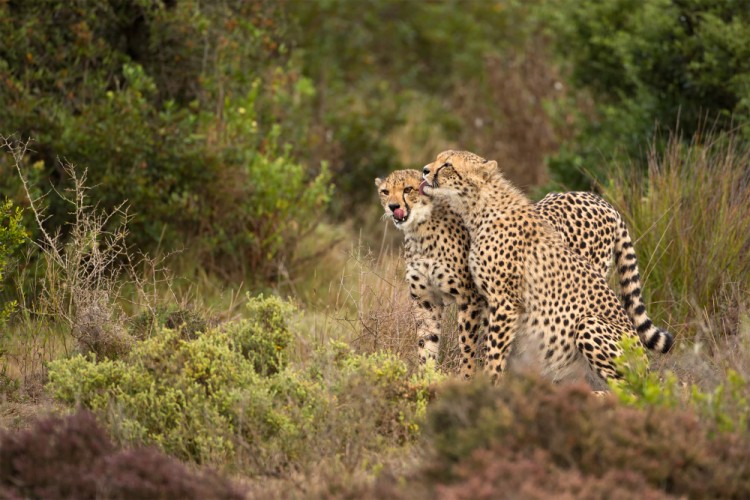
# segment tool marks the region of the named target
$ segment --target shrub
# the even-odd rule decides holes
[[[3,200],[0,204],[0,293],[3,289],[3,274],[8,264],[8,260],[17,247],[19,247],[25,240],[27,236],[21,221],[22,214],[20,208],[14,208],[11,200]],[[0,306],[0,328],[8,317],[15,306],[15,301],[8,301]]]
[[[172,455],[197,462],[230,463],[251,473],[276,473],[285,469],[312,466],[324,456],[354,467],[373,451],[412,442],[419,435],[419,426],[432,392],[431,385],[438,377],[431,369],[411,375],[405,362],[390,354],[356,355],[347,346],[332,344],[319,350],[307,366],[287,366],[288,346],[292,337],[285,322],[292,308],[273,296],[249,299],[249,318],[185,337],[178,331],[163,329],[135,346],[127,356],[116,360],[79,356],[50,362],[48,390],[59,401],[92,409],[104,419],[115,436],[123,442],[155,444]]]
[[[232,323],[226,326],[227,333],[236,343],[243,356],[252,364],[256,372],[264,377],[277,373],[286,367],[289,347],[293,337],[287,326],[287,319],[294,309],[291,305],[273,298],[265,298],[261,295],[257,297],[248,297],[247,305],[248,319]]]
[[[233,440],[235,417],[233,407],[240,398],[240,390],[255,391],[251,401],[260,407],[268,399],[267,392],[261,388],[252,365],[231,345],[232,339],[223,332],[212,330],[192,340],[182,340],[178,332],[166,330],[138,344],[123,360],[102,360],[88,359],[80,355],[69,359],[52,362],[49,367],[50,390],[57,399],[107,414],[114,433],[124,441],[156,444],[175,456],[200,462],[225,460],[234,449]],[[263,422],[266,418],[251,412],[256,408],[247,408],[249,418]]]
[[[447,500],[496,498],[499,491],[505,496],[529,499],[563,498],[610,499],[628,500],[634,497],[653,500],[673,498],[644,481],[642,476],[627,469],[611,470],[600,476],[584,474],[575,467],[561,467],[544,451],[538,450],[528,453],[512,453],[498,443],[489,449],[478,449],[454,468],[455,480],[450,484],[437,486],[435,490],[438,497]]]
[[[656,406],[687,409],[700,416],[711,425],[723,431],[746,433],[750,430],[750,387],[742,375],[733,370],[728,370],[724,380],[711,390],[702,390],[698,384],[689,385],[680,383],[675,375],[670,370],[663,373],[648,370],[644,349],[637,339],[622,339],[623,354],[617,361],[619,369],[623,376],[621,380],[610,381],[610,387],[622,403],[646,409]]]
[[[587,480],[579,486],[601,491],[604,482],[597,483],[596,477],[610,485],[620,484],[614,491],[623,493],[626,487],[650,495],[657,489],[669,494],[693,497],[742,497],[750,493],[747,458],[750,448],[747,434],[716,433],[714,426],[703,423],[691,413],[657,406],[642,410],[619,405],[613,398],[596,398],[583,386],[557,386],[535,379],[509,379],[497,388],[480,379],[469,384],[454,384],[446,386],[428,414],[428,441],[434,447],[434,462],[426,470],[426,481],[469,486],[473,483],[466,472],[473,463],[485,468],[483,472],[504,485],[500,472],[518,467],[531,466],[527,460],[539,457],[550,466],[548,480],[558,481],[558,470],[582,475]],[[497,465],[503,460],[519,460],[515,466]]]
[[[605,178],[608,171],[601,159],[633,157],[644,158],[644,146],[654,137],[655,125],[678,129],[690,137],[704,127],[707,117],[721,130],[733,128],[733,122],[740,125],[744,138],[750,135],[750,48],[750,12],[739,2],[706,2],[699,0],[672,2],[664,0],[637,1],[619,0],[610,2],[563,0],[542,6],[562,61],[570,68],[573,85],[592,93],[595,101],[594,117],[580,114],[578,123],[581,134],[568,144],[552,165],[558,175],[565,176],[579,164]]]
[[[53,417],[37,421],[30,429],[14,434],[6,433],[0,437],[0,483],[3,498],[89,499],[104,498],[243,498],[242,492],[221,476],[208,470],[191,470],[178,461],[152,448],[118,450],[90,412],[82,412],[66,417]]]
[[[203,314],[195,309],[163,306],[158,306],[153,310],[146,310],[130,318],[127,326],[130,333],[136,339],[145,339],[165,328],[178,331],[183,338],[193,338],[199,333],[207,330],[211,321]]]
[[[59,173],[58,158],[88,167],[91,181],[96,185],[99,207],[107,213],[127,201],[135,213],[131,222],[132,242],[141,250],[174,249],[189,241],[205,265],[217,267],[228,277],[247,272],[260,282],[275,276],[279,265],[293,258],[296,241],[323,212],[330,192],[328,174],[319,162],[304,163],[286,144],[304,141],[308,133],[312,87],[290,60],[288,47],[280,39],[286,30],[285,16],[272,4],[129,1],[110,5],[88,0],[74,7],[67,4],[48,5],[45,0],[31,0],[20,4],[0,3],[0,38],[4,42],[0,51],[0,105],[7,111],[1,134],[34,138],[35,146],[23,160],[35,199],[52,184],[61,193],[71,182]],[[24,197],[13,164],[0,157],[0,186],[19,201]],[[51,196],[47,212],[52,226],[61,227],[71,218],[65,201]]]

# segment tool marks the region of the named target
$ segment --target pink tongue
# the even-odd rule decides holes
[[[421,195],[425,195],[424,191],[424,187],[428,184],[424,180],[420,183],[419,188],[419,192]]]
[[[394,217],[399,220],[403,219],[405,217],[405,213],[403,209],[402,208],[397,208],[399,209],[395,209],[393,212]]]

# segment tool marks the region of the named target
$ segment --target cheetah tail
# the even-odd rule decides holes
[[[671,348],[674,340],[672,334],[655,326],[647,314],[643,301],[640,277],[634,248],[630,235],[624,221],[621,218],[615,245],[615,261],[620,282],[622,300],[628,315],[632,321],[643,345],[649,349],[665,353]]]

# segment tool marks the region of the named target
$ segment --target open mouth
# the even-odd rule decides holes
[[[405,222],[408,218],[408,214],[406,212],[403,208],[398,208],[393,211],[392,215],[395,223],[397,224],[401,224]]]

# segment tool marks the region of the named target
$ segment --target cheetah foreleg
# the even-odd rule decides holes
[[[487,297],[488,307],[487,315],[488,323],[488,330],[484,345],[485,359],[484,369],[488,372],[493,379],[497,380],[507,367],[507,360],[512,344],[517,332],[519,313],[518,307],[508,294]]]
[[[457,319],[459,327],[459,337],[461,353],[461,364],[459,370],[459,374],[466,379],[470,378],[474,374],[479,357],[478,349],[480,332],[485,320],[486,312],[486,304],[482,298],[474,293],[463,297],[459,297],[457,301],[457,309],[458,307]]]
[[[442,321],[443,308],[442,304],[437,304],[426,300],[416,302],[416,309],[415,313],[416,317],[418,342],[418,353],[420,364],[425,364],[428,359],[437,362],[439,351],[440,326]]]
[[[442,294],[451,297],[451,300],[456,302],[458,311],[457,316],[459,344],[461,355],[461,364],[459,368],[459,374],[464,378],[469,379],[476,368],[477,354],[477,348],[481,323],[484,318],[485,303],[481,296],[477,293],[471,280],[470,276],[462,274],[446,266],[438,265],[430,268],[429,275],[430,282],[436,285]]]
[[[429,358],[437,363],[439,351],[439,338],[444,307],[440,298],[435,296],[427,286],[426,266],[415,265],[407,268],[406,278],[410,286],[410,296],[414,304],[418,343],[418,355],[420,364],[425,364]]]

